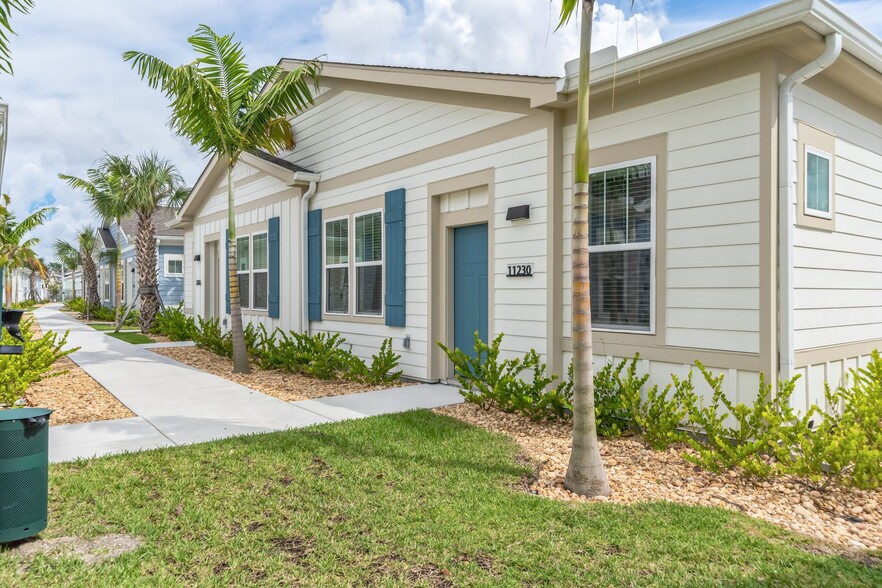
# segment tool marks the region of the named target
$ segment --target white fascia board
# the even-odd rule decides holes
[[[715,26],[628,56],[613,63],[606,63],[592,68],[591,78],[592,84],[602,83],[628,74],[673,62],[795,24],[803,23],[823,36],[838,31],[844,36],[844,49],[882,74],[882,42],[826,0],[789,0]],[[574,93],[578,87],[578,59],[566,63],[566,75],[558,83],[559,92]]]

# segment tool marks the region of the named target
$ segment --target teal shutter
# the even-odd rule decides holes
[[[385,325],[390,326],[404,327],[406,323],[405,302],[406,285],[405,280],[405,191],[403,188],[386,192],[384,217],[385,221],[385,257],[386,279],[385,308]]]
[[[268,220],[268,316],[272,318],[280,318],[280,217],[273,217]]]
[[[321,242],[322,224],[322,210],[308,211],[308,321],[320,321],[322,317],[322,246]],[[304,329],[308,328],[304,325]]]
[[[229,257],[230,256],[229,237],[229,230],[226,231],[225,246],[225,251],[226,251],[224,268],[226,289],[225,293],[226,303],[226,313],[231,314],[230,291]]]

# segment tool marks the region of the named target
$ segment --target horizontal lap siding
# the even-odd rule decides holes
[[[865,118],[809,88],[800,87],[797,94],[795,118],[836,137],[835,232],[796,226],[794,238],[794,333],[796,350],[801,350],[882,338],[882,124]],[[815,366],[804,371],[804,377],[816,381],[821,367],[838,377],[844,366]],[[816,401],[822,395],[813,388],[811,397]],[[802,189],[800,177],[797,189]]]
[[[178,255],[183,255],[185,251],[185,247],[181,246],[167,245],[160,245],[159,249],[157,274],[158,286],[163,303],[168,306],[176,306],[184,300],[184,286],[185,278],[181,277],[167,277],[165,274],[166,265],[165,258],[167,254]],[[184,274],[186,277],[187,267],[187,262],[184,258]]]
[[[759,193],[760,151],[759,75],[752,75],[592,121],[591,146],[597,149],[666,132],[668,145],[666,225],[667,251],[656,250],[656,257],[666,262],[666,308],[655,310],[666,313],[665,345],[753,353],[759,353]],[[572,158],[575,127],[565,127],[564,192],[564,336],[571,334],[571,250]]]
[[[545,277],[547,243],[545,239],[546,200],[547,134],[545,129],[477,148],[331,191],[318,191],[311,206],[324,209],[377,196],[390,189],[403,187],[406,191],[406,327],[398,328],[377,324],[330,320],[311,323],[312,331],[340,332],[359,356],[369,360],[385,338],[393,338],[393,349],[402,356],[401,366],[406,376],[427,378],[428,355],[437,342],[429,340],[428,323],[429,311],[428,184],[495,167],[494,206],[492,212],[496,230],[489,235],[494,241],[495,261],[491,261],[490,270],[494,272],[495,292],[490,304],[494,306],[495,324],[490,326],[491,333],[505,332],[503,348],[505,354],[521,354],[532,348],[545,353],[546,282]],[[506,278],[507,265],[516,261],[534,263],[535,277],[521,280]],[[523,204],[531,205],[531,220],[523,222],[504,221],[508,207]],[[439,135],[418,148],[426,148],[445,139]],[[402,347],[402,338],[410,334],[412,347],[408,350]]]

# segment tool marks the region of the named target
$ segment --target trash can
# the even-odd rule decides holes
[[[52,410],[40,408],[25,408],[21,409],[0,410],[0,543],[15,541],[35,535],[47,527],[48,491],[48,421]]]

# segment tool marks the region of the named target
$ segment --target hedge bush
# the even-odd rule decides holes
[[[0,405],[11,406],[22,397],[31,384],[65,372],[52,370],[52,365],[59,359],[77,350],[78,348],[64,350],[69,334],[60,335],[54,332],[47,332],[40,339],[35,339],[31,330],[33,319],[27,319],[21,323],[21,331],[25,341],[22,355],[0,355]],[[1,341],[3,345],[17,345],[21,344],[4,331]]]
[[[183,303],[175,307],[166,307],[156,315],[151,331],[152,333],[165,336],[172,341],[186,341],[193,340],[197,333],[197,329],[194,319],[183,312]]]

